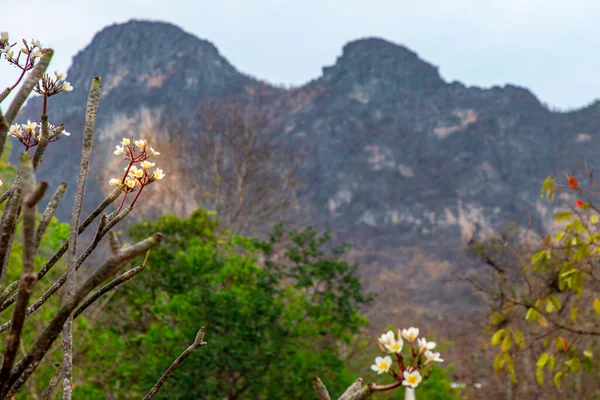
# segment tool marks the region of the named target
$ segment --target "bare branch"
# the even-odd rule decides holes
[[[34,259],[36,251],[35,232],[35,219],[36,205],[41,199],[48,185],[44,182],[34,189],[35,179],[31,157],[26,152],[21,155],[21,170],[24,202],[23,219],[23,264],[22,273],[10,330],[6,343],[2,365],[0,369],[0,394],[8,388],[3,384],[7,380],[16,357],[20,342],[22,329],[25,321],[27,305],[36,283],[36,275],[34,271]]]
[[[97,300],[103,295],[113,289],[129,280],[141,272],[145,267],[145,263],[141,265],[129,270],[113,280],[104,286],[93,294],[83,303],[74,311],[73,318],[75,319],[92,304]]]
[[[52,397],[55,389],[58,383],[59,378],[60,374],[60,365],[61,364],[57,363],[55,365],[56,369],[54,374],[51,379],[45,394],[44,396],[44,400],[52,400]]]
[[[89,244],[85,251],[81,254],[77,260],[76,267],[77,271],[83,263],[95,249],[105,234],[111,230],[115,225],[126,217],[132,210],[131,206],[129,206],[111,219],[101,234],[96,234],[95,240]],[[47,301],[64,285],[67,280],[67,272],[65,272],[57,281],[53,283],[49,289],[36,301],[27,309],[26,315],[28,316],[38,309]],[[11,322],[9,321],[0,326],[0,333],[11,327]]]
[[[206,345],[207,343],[203,341],[206,328],[202,327],[197,334],[194,343],[187,348],[172,364],[165,372],[156,383],[148,393],[142,400],[148,400],[154,397],[160,389],[164,383],[173,373],[194,351],[198,347]]]
[[[53,54],[53,49],[44,49],[44,53],[23,84],[15,96],[4,117],[4,123],[0,123],[0,157],[2,156],[5,145],[9,127],[18,113],[33,89],[36,83],[41,79],[49,64]]]
[[[327,390],[327,389],[323,383],[319,378],[315,376],[312,380],[313,382],[313,387],[319,399],[320,400],[331,400],[331,398]]]
[[[5,276],[14,236],[18,221],[18,217],[20,209],[21,199],[21,182],[16,182],[10,190],[11,193],[9,197],[8,203],[2,215],[2,218],[0,224],[0,265],[1,269],[0,274],[0,288],[4,284]]]
[[[36,148],[33,159],[33,164],[34,170],[37,170],[42,160],[43,155],[49,143],[50,139],[48,116],[44,113],[41,118],[41,138]]]
[[[101,78],[96,76],[92,80],[88,98],[86,113],[82,154],[75,195],[75,199],[72,211],[72,217],[70,226],[69,247],[67,258],[67,276],[65,300],[68,301],[74,294],[76,281],[77,245],[79,221],[80,217],[91,158],[98,106],[101,86]],[[72,397],[72,356],[73,348],[72,316],[67,318],[63,334],[63,369],[64,373],[63,386],[63,400],[70,400]]]
[[[67,184],[63,182],[59,186],[56,190],[49,202],[42,216],[42,218],[39,224],[36,236],[36,248],[39,248],[41,241],[46,230],[51,220],[55,213],[57,208],[61,201],[66,190]]]
[[[104,210],[118,198],[121,193],[121,188],[117,188],[109,195],[103,201],[86,219],[79,227],[78,232],[80,234],[94,221],[97,216],[101,214]],[[47,261],[45,265],[38,273],[37,280],[41,280],[45,275],[60,259],[68,249],[68,241],[66,241],[56,253]],[[14,303],[15,299],[14,296],[8,300],[5,299],[12,294],[18,285],[18,280],[9,285],[7,288],[0,296],[0,312],[4,310]]]
[[[132,246],[128,246],[119,251],[119,253],[111,256],[96,271],[89,279],[84,282],[54,316],[45,330],[41,333],[25,356],[13,367],[8,383],[10,388],[6,393],[5,398],[10,398],[28,379],[35,370],[62,330],[65,322],[79,304],[93,289],[116,273],[125,265],[161,242],[163,238],[163,234],[158,233]]]

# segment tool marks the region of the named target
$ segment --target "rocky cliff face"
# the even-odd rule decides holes
[[[43,175],[54,184],[65,179],[73,188],[79,155],[87,89],[92,75],[102,76],[104,82],[98,122],[96,165],[100,170],[121,134],[136,136],[137,125],[144,115],[159,111],[183,116],[192,115],[197,103],[243,92],[249,96],[258,91],[267,92],[270,111],[278,121],[275,134],[305,155],[302,167],[303,186],[302,201],[308,208],[307,221],[335,228],[341,237],[354,243],[360,256],[382,279],[371,288],[400,283],[409,274],[418,284],[403,284],[417,294],[425,287],[436,291],[422,296],[424,300],[458,298],[448,277],[453,272],[463,244],[474,232],[485,232],[514,221],[524,227],[531,212],[535,230],[543,230],[552,210],[539,195],[540,184],[547,175],[575,168],[575,161],[585,157],[592,162],[600,144],[599,105],[568,113],[551,112],[528,90],[510,85],[483,89],[443,80],[434,66],[420,59],[413,51],[380,39],[364,39],[348,43],[334,65],[323,68],[322,76],[298,89],[282,90],[257,81],[235,70],[213,45],[164,23],[134,21],[105,28],[75,57],[68,75],[75,89],[71,95],[59,96],[50,105],[51,122],[64,123],[72,136],[49,150]],[[39,119],[39,102],[34,97],[23,111],[22,118]],[[101,191],[90,187],[87,206],[96,203]],[[161,160],[167,172],[169,160]]]

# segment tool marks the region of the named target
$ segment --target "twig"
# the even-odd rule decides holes
[[[165,372],[156,383],[143,399],[144,400],[148,400],[154,397],[160,389],[164,383],[173,373],[194,351],[198,347],[204,346],[208,343],[204,342],[205,329],[206,328],[202,327],[197,334],[194,343],[187,348],[172,364]]]
[[[9,198],[8,203],[2,215],[0,226],[0,288],[3,286],[11,250],[14,236],[18,221],[18,217],[20,209],[21,199],[21,183],[17,181],[10,190],[11,194]]]
[[[80,217],[91,158],[96,121],[101,85],[101,78],[96,76],[92,80],[88,98],[85,121],[82,155],[77,183],[70,227],[69,244],[67,259],[67,275],[65,301],[67,301],[74,295],[76,280],[77,249],[78,229]],[[63,386],[63,400],[71,400],[72,396],[72,367],[73,337],[72,326],[73,318],[71,316],[67,318],[62,336],[63,340],[63,369],[64,373]]]
[[[86,219],[79,227],[79,235],[95,220],[95,218],[99,215],[111,204],[118,198],[121,193],[121,188],[117,188],[109,195],[103,201]],[[66,241],[56,253],[47,261],[45,265],[38,273],[37,280],[41,280],[45,275],[58,261],[68,249],[68,241]],[[8,300],[5,299],[12,294],[18,285],[18,279],[6,288],[0,297],[0,313],[14,303],[15,299],[14,296]]]
[[[73,318],[75,319],[92,304],[97,300],[103,295],[113,289],[129,280],[141,272],[145,267],[145,263],[141,265],[129,270],[113,280],[104,286],[93,294],[74,311]]]
[[[6,139],[9,127],[25,102],[27,98],[30,94],[34,87],[42,77],[46,70],[49,64],[53,54],[53,49],[44,49],[44,53],[23,84],[15,96],[4,117],[4,123],[0,123],[0,158],[2,155],[5,147]]]
[[[43,155],[50,141],[50,137],[48,117],[45,113],[41,117],[41,137],[35,151],[33,159],[33,167],[36,171],[42,160]]]
[[[315,376],[312,380],[313,384],[313,387],[319,399],[320,400],[331,400],[331,398],[327,390],[327,389],[323,383],[319,378]]]
[[[55,389],[58,383],[59,378],[60,374],[60,363],[56,363],[55,365],[56,369],[54,374],[51,379],[45,394],[44,396],[44,400],[52,400],[52,397]]]
[[[37,367],[62,330],[65,322],[83,299],[96,287],[119,271],[119,269],[140,255],[159,244],[163,238],[163,234],[157,233],[152,236],[132,246],[125,247],[116,254],[109,257],[96,271],[93,275],[78,288],[73,296],[63,304],[61,308],[54,316],[47,327],[38,337],[26,355],[13,367],[8,382],[9,389],[3,398],[10,399],[28,379]]]
[[[23,264],[20,284],[18,289],[16,303],[12,318],[11,327],[6,343],[2,365],[0,369],[0,394],[4,392],[7,388],[5,384],[15,360],[20,342],[22,329],[25,321],[27,304],[37,281],[34,269],[34,259],[36,251],[35,234],[35,219],[36,205],[41,199],[47,188],[48,184],[43,182],[35,188],[35,179],[31,157],[26,152],[21,155],[21,168],[24,203],[23,218]]]
[[[112,229],[115,225],[127,216],[132,209],[131,207],[128,207],[122,211],[110,221],[101,234],[97,234],[95,240],[89,244],[85,251],[81,254],[77,260],[76,267],[77,271],[83,263],[97,246],[106,233]],[[38,309],[47,301],[64,285],[67,280],[67,273],[65,272],[58,280],[51,285],[44,294],[27,309],[26,315],[28,316]],[[11,327],[11,322],[9,321],[0,326],[0,333]]]
[[[38,226],[36,237],[36,248],[39,248],[42,239],[44,234],[62,199],[67,187],[67,183],[62,182],[56,190],[49,202],[43,214],[40,222]]]

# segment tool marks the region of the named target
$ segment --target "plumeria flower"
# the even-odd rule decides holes
[[[395,340],[389,343],[384,345],[389,352],[394,353],[399,353],[402,351],[403,345],[403,341],[400,337],[397,341]]]
[[[392,365],[392,360],[390,356],[385,356],[387,357],[376,357],[375,362],[376,363],[371,366],[371,369],[379,374],[385,373],[389,371]]]
[[[70,136],[71,134],[65,130],[64,129],[61,133],[62,136]]]
[[[119,187],[121,185],[121,181],[120,180],[115,178],[111,178],[109,181],[109,183],[112,187],[113,186]]]
[[[26,122],[28,123],[23,125],[24,129],[31,131],[33,131],[37,128],[38,124],[36,122],[32,122],[29,120]]]
[[[414,371],[410,372],[408,371],[404,371],[403,375],[404,379],[402,382],[403,385],[407,387],[411,387],[413,389],[417,387],[423,379],[419,371]]]
[[[160,180],[164,178],[165,174],[164,174],[162,169],[156,168],[153,173],[153,178],[156,180]]]
[[[59,73],[56,69],[54,72],[54,74],[57,82],[58,81],[62,80],[66,77],[64,73],[60,72]]]
[[[153,155],[160,155],[160,153],[156,151],[151,147],[150,148],[150,154]]]
[[[38,58],[42,56],[42,54],[40,50],[35,50],[33,53],[34,58]]]
[[[116,148],[116,150],[114,152],[115,155],[120,155],[124,154],[124,147],[122,146],[117,145]]]
[[[66,82],[63,82],[60,88],[61,91],[69,92],[73,90],[73,88],[69,82],[65,81]]]
[[[391,343],[391,342],[395,341],[395,339],[393,331],[389,330],[389,331],[381,335],[381,337],[377,340],[384,346]]]
[[[410,327],[410,328],[402,330],[402,337],[408,341],[412,344],[417,338],[419,334],[419,329],[414,327]]]
[[[151,168],[156,164],[148,161],[144,161],[140,163],[140,167],[141,166],[143,170],[147,170]]]
[[[147,140],[141,139],[139,140],[137,140],[134,142],[137,147],[141,149],[139,150],[144,150],[144,149],[147,145]]]
[[[9,130],[9,135],[10,135],[18,139],[23,137],[23,132],[20,125],[19,124],[15,124],[11,126]]]
[[[126,138],[124,138],[121,142],[122,145],[124,146],[128,146],[130,143],[130,139]]]
[[[128,187],[132,189],[135,188],[136,185],[138,185],[138,183],[137,179],[131,178],[133,177],[128,177],[125,181],[125,183]]]
[[[33,46],[38,48],[41,49],[42,47],[41,43],[37,40],[35,41],[33,41]]]
[[[2,32],[0,32],[0,38],[4,43],[9,42],[9,36],[8,32],[4,31]]]
[[[438,352],[434,353],[429,350],[425,351],[426,363],[427,364],[434,362],[443,362],[444,360],[440,358],[440,353]]]
[[[436,346],[436,343],[432,341],[428,342],[425,338],[418,338],[417,341],[420,352],[423,353],[429,350],[433,350]]]
[[[134,164],[130,169],[128,174],[132,176],[137,178],[141,178],[143,176],[144,172],[144,170],[142,169],[138,169]]]

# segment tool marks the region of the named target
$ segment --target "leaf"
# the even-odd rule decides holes
[[[595,312],[595,313],[600,314],[600,298],[596,298],[593,302],[593,308]]]
[[[569,367],[569,368],[571,372],[576,373],[580,371],[580,368],[581,364],[579,358],[575,357],[574,357],[564,363]]]
[[[512,339],[510,335],[508,334],[506,335],[505,335],[503,340],[502,343],[501,348],[503,352],[507,352],[511,349],[512,345]]]
[[[550,299],[548,297],[546,300],[546,311],[547,313],[551,313],[555,311],[556,311],[556,309],[554,305]]]
[[[531,259],[531,264],[533,265],[540,261],[540,259],[546,255],[546,250],[541,250],[533,255]]]
[[[571,320],[574,324],[577,323],[578,308],[575,308],[575,307],[570,310],[570,316]]]
[[[495,356],[494,363],[494,369],[497,373],[498,372],[502,371],[505,363],[505,359],[504,358],[503,353],[499,353]]]
[[[540,314],[539,313],[537,320],[538,323],[541,327],[546,328],[548,327],[548,323],[546,318],[544,315]]]
[[[562,336],[558,336],[555,341],[555,343],[557,351],[567,351],[568,349],[568,344],[567,340],[563,337]]]
[[[525,317],[527,321],[532,322],[536,320],[538,316],[538,312],[533,308],[529,308],[527,312]]]
[[[549,359],[549,354],[547,353],[542,353],[538,359],[537,362],[537,367],[544,367],[548,361]]]
[[[549,298],[552,303],[556,309],[557,310],[561,310],[562,306],[562,305],[559,299],[554,296],[555,295],[550,295]]]
[[[555,215],[555,220],[558,221],[565,221],[570,219],[575,215],[571,212],[560,212]]]
[[[525,339],[523,333],[520,331],[515,329],[513,332],[514,340],[517,345],[521,348],[523,348],[525,345]]]
[[[553,371],[555,367],[556,357],[555,359],[554,355],[550,355],[548,362],[548,369],[551,371]]]
[[[600,221],[600,217],[599,219],[598,215],[595,214],[591,216],[590,221],[592,224],[596,224]]]
[[[492,346],[498,346],[500,343],[502,339],[502,335],[503,335],[505,331],[504,327],[493,334],[491,341]]]
[[[539,386],[542,386],[544,382],[544,378],[543,369],[540,367],[538,367],[536,371],[536,380]]]
[[[553,381],[557,388],[560,388],[561,383],[561,379],[564,374],[564,372],[562,371],[558,371],[554,376]]]
[[[563,231],[556,233],[555,239],[557,242],[561,242],[565,235],[565,232]]]

